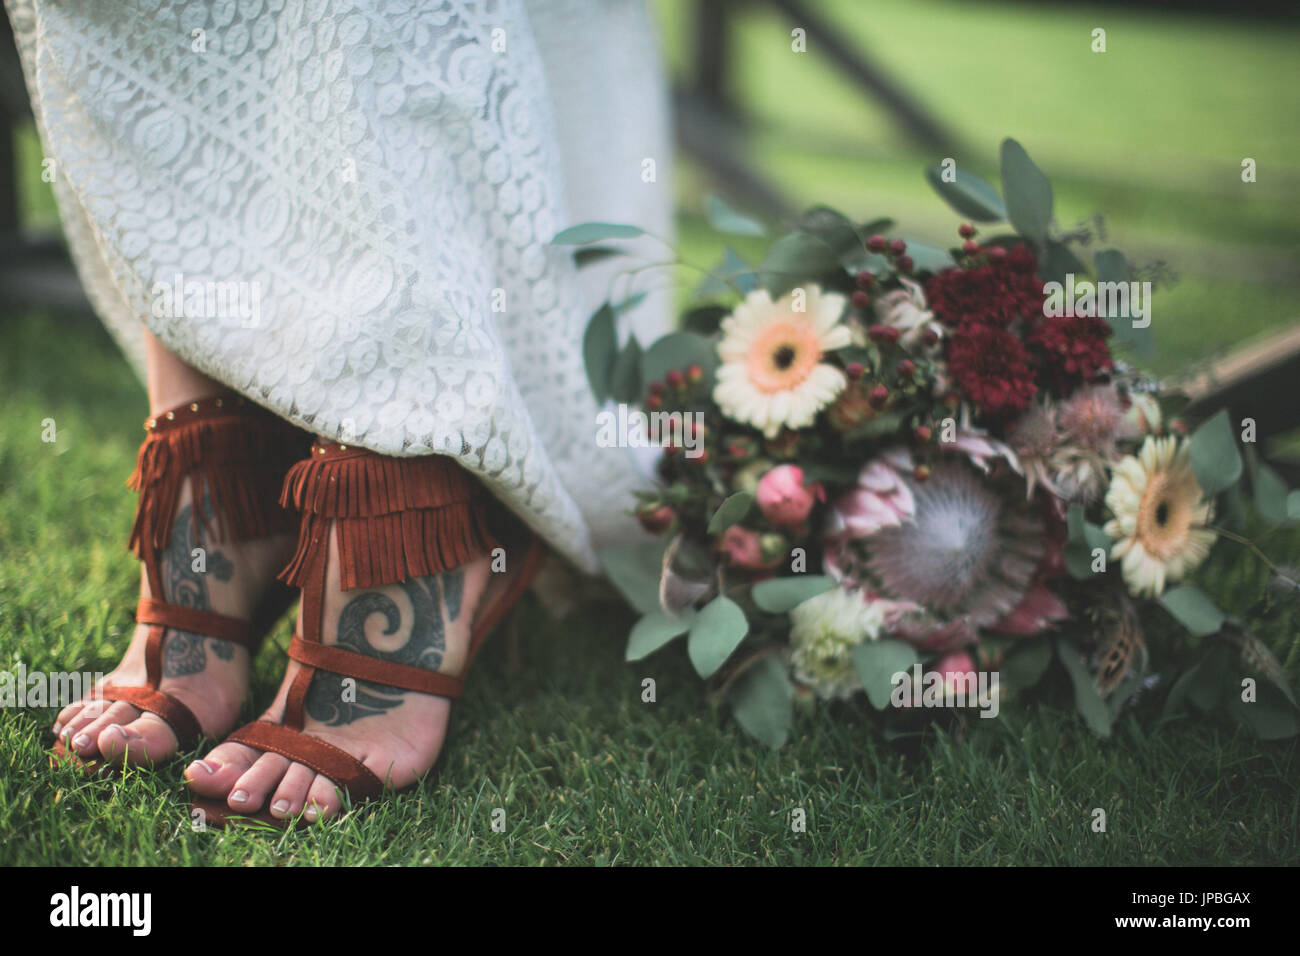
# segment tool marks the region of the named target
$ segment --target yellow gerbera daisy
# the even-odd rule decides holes
[[[1158,596],[1168,583],[1178,580],[1204,561],[1216,537],[1207,527],[1213,511],[1196,479],[1190,461],[1187,445],[1172,435],[1165,438],[1147,437],[1137,456],[1127,456],[1114,468],[1105,503],[1115,517],[1105,525],[1105,532],[1116,541],[1111,552],[1112,559],[1122,559],[1123,578],[1132,594]]]
[[[774,303],[766,290],[754,290],[721,324],[723,337],[717,348],[721,361],[713,397],[726,416],[760,429],[768,438],[775,437],[783,426],[794,429],[811,425],[818,411],[834,400],[847,384],[842,370],[821,361],[825,352],[851,344],[850,330],[840,322],[846,298],[811,285],[802,289],[803,311],[793,309],[797,290]]]

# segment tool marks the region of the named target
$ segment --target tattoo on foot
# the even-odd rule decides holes
[[[410,637],[402,647],[392,651],[379,650],[366,637],[366,624],[374,614],[384,617],[383,635],[390,636],[397,633],[404,623],[404,613],[390,596],[377,591],[367,591],[351,599],[338,616],[337,645],[364,655],[395,663],[436,671],[441,665],[446,647],[445,623],[454,622],[460,616],[464,585],[464,571],[455,570],[437,576],[413,579],[399,584],[410,604]],[[326,671],[316,671],[304,701],[308,716],[332,726],[342,726],[364,717],[385,712],[401,704],[406,692],[396,688],[357,680],[355,693],[344,694],[344,676]]]
[[[234,566],[221,550],[208,550],[205,555],[207,569],[204,573],[193,569],[192,551],[204,544],[195,529],[195,516],[189,504],[177,513],[168,547],[161,556],[165,600],[176,605],[203,610],[211,610],[206,577],[210,574],[222,583],[232,579]],[[220,659],[230,661],[234,654],[234,645],[227,641],[211,638],[185,631],[172,629],[163,645],[163,677],[179,677],[202,672],[207,664],[205,647]],[[214,515],[209,493],[204,493],[201,504],[200,518]]]

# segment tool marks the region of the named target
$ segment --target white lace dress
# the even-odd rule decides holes
[[[666,236],[671,227],[670,150],[665,88],[644,0],[84,0],[7,0],[68,243],[93,305],[139,371],[144,325],[193,366],[318,435],[348,441],[387,455],[451,454],[572,561],[593,570],[595,547],[629,533],[629,490],[641,480],[626,451],[596,447],[596,409],[586,384],[580,343],[586,319],[607,290],[612,264],[575,269],[571,250],[546,244],[564,226],[587,219],[633,222]],[[664,326],[668,303],[662,293],[648,298],[630,318],[644,342]]]

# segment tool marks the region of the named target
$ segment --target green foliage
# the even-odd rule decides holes
[[[895,686],[894,675],[900,672],[908,672],[919,659],[915,649],[904,641],[891,640],[865,641],[852,649],[853,660],[869,701],[879,711],[890,705],[890,697]]]
[[[751,595],[754,602],[760,609],[768,613],[781,614],[787,613],[808,599],[831,590],[835,585],[834,579],[824,575],[805,574],[781,578],[772,578],[755,584],[751,590]]]
[[[793,689],[785,667],[774,657],[769,654],[747,668],[738,678],[728,694],[734,718],[746,732],[770,748],[780,748],[785,744],[793,718]]]
[[[1227,409],[1222,409],[1199,427],[1190,436],[1189,452],[1191,463],[1198,482],[1207,495],[1214,496],[1234,485],[1241,477],[1243,465]]]

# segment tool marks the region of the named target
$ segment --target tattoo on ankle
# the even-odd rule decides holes
[[[222,551],[208,548],[205,554],[206,571],[194,571],[193,550],[203,546],[201,536],[195,533],[192,505],[186,505],[177,514],[168,546],[161,556],[164,591],[164,600],[176,605],[203,610],[211,610],[206,577],[210,575],[223,582],[230,581],[234,573],[234,566]],[[229,642],[172,628],[163,645],[163,677],[178,677],[202,672],[207,664],[205,647],[220,659],[230,661],[234,655],[234,645]],[[214,515],[210,493],[204,492],[200,506],[200,517]]]
[[[378,591],[367,591],[349,600],[338,617],[337,645],[364,655],[395,663],[436,671],[441,666],[446,647],[445,623],[456,621],[460,614],[464,587],[464,571],[454,570],[438,576],[414,579],[398,584],[410,602],[410,637],[402,647],[392,651],[379,650],[366,638],[366,624],[373,615],[383,615],[385,637],[397,633],[404,623],[404,612],[392,598]],[[355,694],[344,694],[344,676],[325,671],[316,671],[304,701],[307,716],[333,726],[346,725],[366,716],[383,713],[401,704],[407,692],[383,685],[357,680]]]

